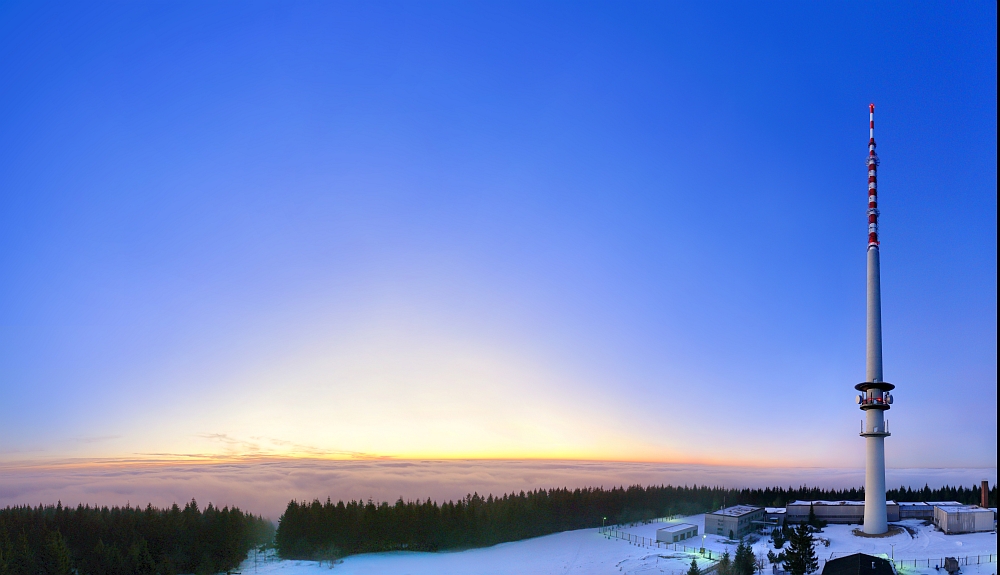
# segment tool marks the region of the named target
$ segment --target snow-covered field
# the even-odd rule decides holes
[[[625,540],[607,538],[596,529],[584,529],[467,551],[432,553],[395,552],[351,556],[333,566],[304,561],[247,561],[241,568],[242,574],[281,575],[304,575],[334,573],[363,575],[376,574],[407,575],[511,574],[536,575],[563,574],[645,574],[684,575],[694,554],[631,544]],[[933,568],[945,556],[970,557],[969,565],[962,567],[962,573],[969,575],[997,574],[997,533],[945,535],[917,520],[898,523],[909,529],[892,537],[874,539],[857,537],[851,533],[856,526],[831,525],[817,536],[830,542],[829,547],[818,540],[816,549],[821,568],[825,560],[857,552],[896,557],[901,575],[946,574]],[[707,535],[705,545],[716,556],[726,549],[733,551],[736,545],[719,536]],[[618,529],[648,539],[655,539],[655,531],[664,523],[652,523]],[[677,521],[697,524],[702,533],[704,517],[697,514]],[[754,545],[755,552],[766,553],[771,548],[769,539],[762,539]],[[702,537],[688,541],[697,546]],[[981,563],[976,565],[976,556],[981,556]],[[698,559],[701,567],[709,563]]]

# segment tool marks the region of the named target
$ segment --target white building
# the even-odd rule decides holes
[[[934,507],[934,523],[936,527],[946,534],[950,534],[991,531],[994,529],[994,511],[974,505],[943,505]]]
[[[786,521],[790,523],[803,523],[808,521],[811,506],[817,520],[835,524],[863,524],[865,516],[865,501],[832,501],[817,500],[813,501],[795,501],[786,505]],[[887,521],[896,521],[900,520],[900,506],[894,501],[886,501]]]
[[[758,526],[764,523],[766,517],[764,508],[744,505],[738,505],[705,514],[705,533],[719,535],[732,538],[740,538],[756,530]]]
[[[786,508],[782,507],[765,507],[765,511],[767,527],[779,527],[785,524]]]
[[[945,502],[898,502],[899,508],[899,516],[900,520],[911,519],[920,519],[930,521],[934,520],[934,506],[960,506],[961,504],[955,501],[947,501]]]
[[[670,543],[674,543],[685,540],[689,538],[697,536],[698,532],[698,526],[686,523],[680,523],[678,524],[672,524],[656,530],[656,540],[661,542]]]

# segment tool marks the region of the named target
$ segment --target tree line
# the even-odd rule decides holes
[[[979,504],[981,500],[981,487],[973,485],[970,489],[963,486],[945,486],[938,489],[931,489],[926,484],[924,488],[914,490],[909,487],[888,490],[886,496],[887,500],[891,500],[907,502],[918,501],[956,501],[963,504]],[[997,507],[997,487],[995,483],[988,491],[988,507]],[[863,500],[863,489],[861,497]]]
[[[169,508],[112,507],[68,506],[17,506],[0,509],[0,575],[170,575],[178,573],[215,573],[235,569],[244,559],[252,547],[271,541],[274,529],[270,522],[234,507],[217,508],[210,504],[202,511],[193,499],[182,508],[175,504]]]
[[[827,490],[807,487],[793,488],[731,489],[703,486],[635,486],[630,487],[539,490],[484,497],[477,494],[439,504],[430,500],[385,502],[363,501],[290,501],[279,522],[275,538],[278,553],[284,558],[307,559],[331,559],[349,554],[398,550],[429,551],[486,546],[575,529],[633,522],[677,514],[694,514],[737,504],[780,507],[793,500],[841,499],[864,500],[864,489]],[[944,487],[936,490],[926,488],[915,491],[905,488],[889,491],[889,497],[899,500],[955,500],[965,503],[979,502],[978,489]]]

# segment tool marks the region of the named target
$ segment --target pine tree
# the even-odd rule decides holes
[[[140,537],[140,539],[130,547],[126,560],[127,568],[128,572],[137,575],[154,575],[156,572],[156,564],[148,548],[146,540]]]
[[[8,568],[11,573],[19,575],[22,573],[27,574],[38,572],[36,560],[28,541],[26,534],[22,531],[17,541],[13,546],[11,558],[8,563]]]
[[[786,553],[785,568],[793,575],[804,575],[816,571],[818,567],[818,563],[814,547],[813,539],[808,527],[804,524],[800,524],[794,531],[789,543],[789,547]]]
[[[737,547],[733,564],[733,575],[753,575],[755,568],[755,562],[752,550],[750,546],[745,541],[741,540]]]
[[[55,531],[48,534],[42,554],[42,566],[43,570],[46,575],[70,575],[72,572],[72,564],[70,551],[59,531]]]
[[[771,538],[775,549],[780,549],[785,545],[786,540],[782,531],[780,528],[775,528],[771,533]]]
[[[717,575],[734,575],[732,572],[732,563],[728,549],[724,551],[718,563],[717,570]]]
[[[686,575],[701,575],[701,571],[697,565],[696,559],[693,558],[690,566],[688,571]]]
[[[13,545],[10,540],[6,528],[0,523],[0,575],[8,575],[11,573],[9,565],[10,560],[13,554]]]

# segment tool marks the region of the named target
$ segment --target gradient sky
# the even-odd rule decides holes
[[[864,458],[853,385],[864,378],[867,104],[876,102],[882,243],[885,377],[897,385],[886,452],[889,467],[997,466],[997,3],[893,3],[455,2],[241,2],[1,3],[0,22],[0,462],[100,458],[254,457],[551,458],[780,466],[861,466]]]

